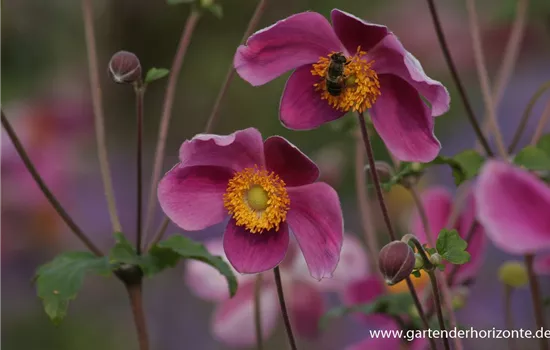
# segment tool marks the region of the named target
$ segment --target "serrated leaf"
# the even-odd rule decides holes
[[[466,150],[454,156],[453,159],[460,165],[465,176],[466,180],[468,180],[478,175],[480,169],[485,162],[485,158],[476,151],[474,150]]]
[[[114,247],[112,247],[109,253],[109,261],[113,264],[119,263],[120,264],[125,264],[140,265],[140,258],[137,254],[134,247],[122,233],[117,232],[113,234],[116,242]]]
[[[145,79],[145,83],[150,83],[156,80],[163,78],[169,74],[169,70],[164,68],[158,68],[152,67],[147,73]]]
[[[220,272],[227,280],[230,294],[232,297],[236,293],[237,287],[237,280],[230,267],[221,257],[210,254],[206,248],[201,244],[183,236],[176,235],[158,243],[152,247],[147,256],[144,256],[141,262],[145,275],[150,275],[158,272],[168,267],[175,266],[180,259],[191,259],[198,260],[210,265]]]
[[[185,3],[191,3],[197,1],[195,0],[166,0],[167,4],[171,5],[175,5]]]
[[[550,134],[545,134],[547,135],[542,136],[537,143],[537,148],[538,148],[545,152],[545,153],[549,158],[550,156]]]
[[[466,241],[462,239],[456,230],[452,230],[442,229],[439,234],[436,243],[436,247],[438,252],[442,258],[449,262],[453,264],[463,264],[469,262],[471,257],[469,253],[465,250],[468,245]]]
[[[35,280],[37,291],[37,295],[42,299],[45,311],[55,325],[57,325],[66,317],[69,301],[75,299],[80,288],[87,273],[92,273],[107,276],[111,273],[111,267],[106,257],[99,257],[89,252],[68,252],[57,256],[50,262],[42,266],[37,270]]]
[[[329,321],[335,318],[341,317],[351,313],[361,313],[367,315],[375,313],[381,313],[393,316],[397,316],[402,315],[407,312],[414,303],[410,293],[398,293],[383,295],[370,303],[362,304],[351,306],[343,306],[331,309],[326,314],[322,316],[319,322],[319,328],[324,329],[328,326]]]
[[[454,180],[456,186],[458,186],[462,183],[467,180],[467,175],[459,162],[450,157],[442,156],[438,156],[429,164],[445,164],[451,166],[452,173]]]
[[[550,156],[543,150],[537,147],[533,146],[527,146],[518,152],[514,158],[514,163],[527,169],[532,170],[550,170]]]

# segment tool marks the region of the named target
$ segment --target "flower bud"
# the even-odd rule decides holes
[[[393,241],[383,247],[380,252],[379,257],[379,268],[388,285],[393,285],[403,280],[409,276],[413,270],[415,265],[415,255],[413,251],[406,242],[399,241]]]
[[[137,56],[131,52],[125,51],[119,51],[113,55],[109,63],[109,73],[111,77],[115,83],[124,84],[130,84],[141,80],[142,71],[140,62]]]
[[[525,267],[523,263],[518,261],[508,261],[501,265],[498,272],[499,278],[502,283],[506,285],[511,287],[516,288],[524,286],[528,283],[528,275]]]
[[[441,264],[443,260],[442,259],[441,255],[437,253],[435,253],[429,257],[430,261],[433,265],[437,265]]]
[[[419,269],[423,268],[424,264],[424,260],[420,254],[416,253],[415,254],[415,262],[414,269]]]
[[[454,310],[458,310],[464,307],[466,304],[469,293],[469,292],[468,288],[463,287],[459,287],[457,288],[452,290],[452,305]]]

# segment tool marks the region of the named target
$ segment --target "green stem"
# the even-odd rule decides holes
[[[438,286],[437,279],[433,270],[427,271],[430,278],[431,283],[434,296],[437,313],[437,316],[440,328],[443,332],[446,329],[442,311],[441,299]],[[448,337],[443,337],[444,346],[446,350],[450,350],[450,346],[449,342]]]
[[[140,255],[142,251],[142,186],[143,188],[142,179],[142,153],[143,141],[142,143],[143,135],[143,107],[145,88],[140,85],[135,87],[136,101],[137,132],[136,144],[137,152],[137,162],[136,160],[137,168],[136,170],[137,174],[137,191],[136,225],[136,246],[137,254]]]
[[[286,305],[281,278],[279,267],[278,266],[274,268],[274,276],[276,284],[279,302],[284,322],[287,335],[291,349],[292,350],[297,350],[296,342],[294,337],[290,320]]]
[[[542,329],[546,329],[545,321],[544,316],[544,308],[541,297],[539,284],[538,279],[534,271],[533,262],[534,264],[534,255],[528,253],[525,257],[525,262],[528,274],[533,306],[536,324],[538,330]],[[544,337],[539,339],[540,343],[540,350],[549,350],[547,339],[546,340]]]
[[[139,347],[140,350],[149,350],[149,344],[147,328],[144,310],[143,308],[142,285],[141,281],[137,284],[125,284],[129,297],[135,324],[138,337]]]

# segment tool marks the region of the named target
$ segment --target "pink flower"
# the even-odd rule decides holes
[[[239,273],[257,273],[274,268],[283,260],[289,245],[289,228],[293,232],[307,263],[311,275],[317,279],[331,277],[339,259],[342,242],[343,222],[341,207],[336,191],[325,183],[315,182],[319,175],[318,167],[306,156],[281,136],[273,136],[263,142],[260,133],[253,127],[225,136],[200,134],[182,144],[180,151],[180,162],[164,176],[158,187],[158,196],[162,209],[171,220],[185,230],[200,230],[230,218],[223,237],[223,246],[228,259]]]
[[[550,208],[550,187],[534,175],[527,171],[502,161],[491,160],[484,165],[481,171],[476,188],[477,218],[485,228],[488,236],[497,247],[511,254],[525,254],[538,252],[550,248],[550,217],[548,208]]]
[[[301,337],[313,338],[318,335],[318,321],[326,310],[322,291],[339,291],[350,282],[364,277],[368,268],[366,256],[356,238],[346,234],[343,241],[341,261],[334,273],[334,279],[325,279],[319,282],[312,279],[307,271],[306,262],[296,249],[292,249],[281,265],[281,272],[286,301],[293,327]],[[219,341],[232,346],[251,346],[256,343],[254,319],[254,292],[255,276],[238,274],[239,288],[235,297],[229,298],[225,279],[214,269],[200,261],[189,261],[186,265],[185,281],[194,294],[204,299],[220,303],[216,307],[212,321],[212,332]],[[260,301],[263,335],[267,338],[273,333],[277,325],[280,310],[272,275],[265,273],[260,291]],[[205,243],[211,254],[224,256],[222,239],[216,239]],[[291,244],[291,248],[296,248],[296,244]]]
[[[246,45],[239,47],[234,58],[234,66],[240,76],[254,86],[262,85],[276,78],[287,71],[295,69],[287,82],[280,104],[280,120],[287,128],[302,130],[312,129],[341,117],[350,111],[363,112],[369,108],[373,124],[391,152],[401,160],[425,162],[433,160],[440,150],[440,144],[433,132],[435,118],[449,109],[450,97],[444,86],[426,75],[417,59],[405,49],[396,36],[384,26],[366,22],[345,12],[336,9],[331,12],[332,25],[320,14],[313,12],[299,13],[255,33],[247,40]],[[333,53],[339,53],[347,59],[342,79],[337,84],[341,90],[327,89],[325,79]],[[422,100],[421,95],[429,102],[431,108]]]
[[[472,235],[468,245],[467,250],[471,256],[471,261],[460,266],[453,280],[453,284],[458,284],[464,282],[468,279],[474,277],[483,262],[483,258],[486,245],[486,238],[482,227],[478,224],[474,232],[469,233],[474,223],[476,202],[472,193],[468,193],[466,201],[458,216],[454,227],[462,238],[467,239],[468,234]],[[432,187],[423,193],[421,199],[428,218],[430,229],[434,236],[434,241],[439,232],[446,227],[453,209],[453,199],[448,190],[442,187]],[[417,211],[411,216],[411,230],[423,244],[428,242],[424,226]],[[448,275],[452,270],[450,264],[445,271]]]

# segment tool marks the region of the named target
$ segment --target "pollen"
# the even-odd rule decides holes
[[[224,206],[235,221],[237,226],[243,226],[250,232],[256,234],[261,234],[262,232],[274,229],[278,230],[281,223],[286,220],[286,215],[289,209],[290,201],[286,188],[285,182],[277,175],[262,168],[256,167],[246,168],[238,172],[229,180],[226,192],[223,197],[224,201]]]
[[[377,73],[372,68],[373,61],[368,61],[364,58],[367,53],[358,47],[356,54],[348,58],[344,70],[343,82],[344,86],[341,93],[337,96],[331,95],[327,90],[325,78],[331,62],[330,56],[335,53],[333,52],[325,57],[320,57],[318,62],[312,65],[312,75],[321,77],[314,85],[315,90],[319,92],[321,99],[326,100],[334,108],[343,112],[347,112],[352,111],[361,113],[372,107],[380,93],[380,85]]]

